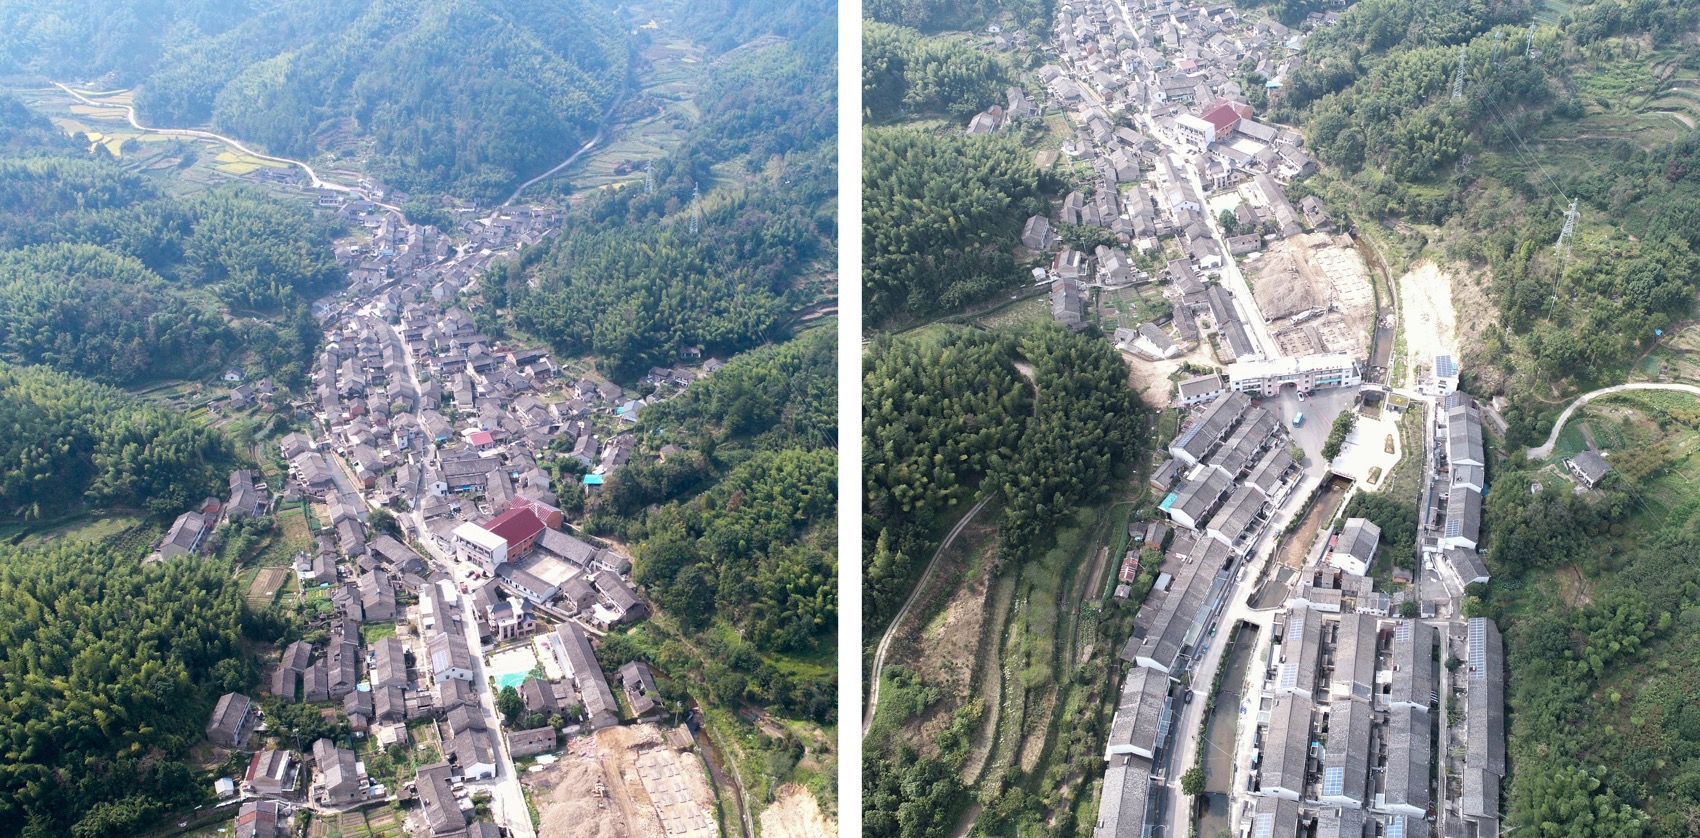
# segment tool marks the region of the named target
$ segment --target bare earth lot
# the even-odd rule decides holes
[[[716,834],[712,813],[713,798],[704,764],[694,752],[677,752],[666,744],[661,731],[656,725],[635,725],[602,730],[589,737],[574,737],[557,762],[541,771],[524,775],[541,814],[541,838],[709,838]]]

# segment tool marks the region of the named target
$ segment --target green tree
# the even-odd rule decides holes
[[[498,711],[502,713],[507,725],[512,726],[521,716],[525,709],[524,701],[512,685],[501,687],[496,702]]]
[[[1204,794],[1206,786],[1206,778],[1202,766],[1195,764],[1184,772],[1181,778],[1182,791],[1186,795],[1195,797]]]

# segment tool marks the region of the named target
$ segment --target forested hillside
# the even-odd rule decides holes
[[[34,519],[83,502],[98,506],[124,506],[162,515],[179,512],[218,489],[235,455],[221,435],[180,415],[148,404],[113,389],[39,367],[16,368],[0,364],[0,425],[9,429],[5,444],[0,444],[0,515]]]
[[[999,525],[1000,553],[1015,562],[1043,540],[1044,531],[1126,468],[1142,445],[1143,407],[1127,383],[1127,366],[1115,349],[1100,336],[1074,333],[1047,323],[1016,333],[954,332],[935,347],[886,336],[870,346],[864,360],[863,388],[864,512],[864,623],[878,628],[889,618],[934,546],[935,528],[967,510],[966,501],[979,491],[995,489],[1004,499]],[[1031,366],[1032,383],[1020,376],[1017,361]]]
[[[1360,218],[1403,231],[1390,258],[1414,258],[1430,247],[1434,254],[1487,278],[1497,315],[1465,357],[1477,390],[1511,395],[1511,443],[1518,446],[1544,433],[1556,408],[1541,404],[1551,388],[1579,389],[1616,380],[1658,332],[1687,316],[1700,278],[1700,142],[1688,126],[1682,89],[1700,68],[1694,29],[1700,10],[1685,2],[1599,0],[1573,5],[1552,23],[1537,23],[1529,40],[1530,4],[1516,0],[1478,4],[1366,0],[1347,9],[1337,26],[1319,29],[1306,43],[1303,63],[1273,101],[1275,119],[1302,124],[1326,169],[1303,185]],[[1562,254],[1553,250],[1570,198],[1578,198],[1579,232]],[[1464,46],[1464,96],[1449,95]]]
[[[1020,284],[1025,276],[1011,252],[1018,245],[1022,225],[1029,216],[1049,212],[1044,196],[1060,186],[1034,168],[1031,153],[1009,137],[938,136],[905,128],[878,128],[865,131],[863,154],[863,283],[866,315],[870,325],[920,318],[947,312]]]
[[[868,19],[930,31],[945,29],[972,29],[987,23],[1000,20],[1037,33],[1049,32],[1054,23],[1055,0],[868,0],[863,5],[863,13]]]
[[[138,555],[120,555],[98,546],[74,543],[41,550],[0,548],[0,726],[0,836],[93,838],[137,834],[162,812],[203,802],[212,796],[186,765],[190,747],[198,741],[214,701],[224,691],[248,687],[257,674],[239,646],[244,606],[229,565],[196,557],[143,566]]]
[[[0,358],[48,366],[118,385],[171,377],[196,378],[215,373],[252,351],[255,370],[276,376],[284,386],[298,386],[319,335],[305,304],[341,282],[343,274],[331,257],[330,241],[338,228],[328,219],[298,205],[283,203],[253,191],[228,189],[187,198],[167,197],[149,181],[106,159],[66,152],[57,156],[0,157]],[[23,154],[45,151],[36,145]]]
[[[697,103],[704,116],[680,149],[654,164],[655,192],[647,193],[641,185],[608,190],[590,197],[569,219],[562,235],[485,295],[523,330],[548,341],[565,354],[594,354],[606,375],[632,382],[652,366],[673,364],[687,347],[702,347],[705,354],[723,356],[787,336],[795,311],[833,292],[822,278],[835,242],[835,30],[829,19],[798,39],[741,52],[713,70]],[[702,192],[699,233],[690,233],[693,188]]]
[[[614,475],[597,502],[588,526],[634,545],[634,579],[686,632],[739,637],[734,652],[691,664],[706,667],[703,684],[718,701],[733,702],[747,689],[756,700],[822,723],[833,719],[835,679],[828,669],[817,678],[780,670],[766,659],[794,655],[831,660],[836,622],[836,329],[814,328],[790,342],[746,352],[678,397],[644,412],[645,449],[676,445],[663,462],[640,457]]]
[[[16,67],[61,79],[108,79],[137,87],[138,109],[151,122],[174,127],[208,124],[282,154],[311,158],[327,148],[364,158],[355,165],[407,191],[447,193],[491,202],[505,196],[519,181],[557,164],[589,139],[626,82],[630,59],[626,33],[609,10],[589,0],[516,0],[492,5],[463,0],[381,0],[368,4],[291,0],[259,6],[139,0],[105,5],[97,15],[68,0],[28,0],[0,9],[0,50]]]
[[[722,53],[763,35],[790,38],[799,37],[825,20],[836,17],[837,7],[833,0],[685,0],[680,11],[681,17],[689,30],[699,34],[714,53]]]
[[[863,108],[870,120],[938,114],[962,120],[992,105],[1003,105],[1012,73],[1002,60],[961,41],[926,37],[909,28],[869,20],[863,29]]]
[[[744,352],[673,399],[644,409],[638,452],[590,503],[589,531],[631,545],[634,581],[659,610],[656,618],[603,638],[603,649],[612,659],[649,661],[705,709],[724,756],[742,765],[744,787],[759,809],[785,784],[801,784],[833,818],[837,794],[834,725],[838,724],[836,629],[838,619],[836,330],[829,325],[810,329],[788,342]],[[748,724],[753,708],[761,708],[761,725]]]

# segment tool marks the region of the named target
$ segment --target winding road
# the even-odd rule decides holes
[[[1700,396],[1700,386],[1680,384],[1649,382],[1636,382],[1617,385],[1600,389],[1581,395],[1562,412],[1555,423],[1547,441],[1544,445],[1527,449],[1526,455],[1530,460],[1543,459],[1550,456],[1560,434],[1574,412],[1597,397],[1619,392],[1638,390],[1657,390],[1681,392]]]
[[[879,695],[880,676],[888,648],[903,620],[925,588],[945,550],[950,546],[966,526],[994,495],[988,495],[971,508],[957,523],[936,550],[909,597],[891,621],[881,639],[876,651],[870,675],[870,689],[861,732],[866,735],[876,712]]]
[[[313,187],[345,192],[360,193],[357,188],[322,179],[311,166],[303,161],[261,153],[253,150],[233,138],[207,131],[195,129],[170,129],[144,126],[138,121],[134,105],[123,105],[128,122],[136,130],[150,133],[208,139],[223,143],[244,154],[255,158],[299,167],[307,174]],[[114,103],[95,100],[61,83],[55,82],[54,85],[85,104],[96,107],[119,107]]]
[[[526,189],[542,181],[550,178],[571,165],[605,139],[611,126],[613,116],[626,97],[626,90],[631,89],[629,84],[608,108],[594,136],[564,161],[541,174],[519,185],[514,191],[500,206],[506,207],[513,204]]]

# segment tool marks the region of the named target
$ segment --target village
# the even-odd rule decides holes
[[[1127,667],[1106,747],[1095,838],[1201,833],[1256,837],[1497,836],[1505,758],[1503,643],[1494,621],[1462,613],[1467,587],[1489,579],[1478,549],[1485,484],[1481,405],[1458,389],[1458,364],[1440,351],[1392,377],[1392,294],[1378,294],[1363,251],[1314,193],[1290,201],[1287,186],[1317,171],[1300,132],[1259,119],[1257,109],[1293,70],[1308,32],[1337,22],[1339,11],[1315,12],[1296,29],[1224,4],[1162,0],[1070,0],[1059,4],[1054,52],[1037,72],[1043,100],[1011,87],[1007,105],[976,114],[967,133],[986,134],[1062,114],[1069,129],[1059,149],[1039,151],[1036,163],[1059,166],[1074,185],[1051,214],[1028,218],[1021,239],[1038,288],[1048,288],[1050,318],[1076,332],[1096,325],[1129,357],[1133,382],[1150,403],[1178,413],[1166,460],[1150,476],[1159,518],[1132,522],[1115,596],[1129,598],[1137,581],[1153,579],[1120,657]],[[1387,543],[1375,522],[1343,514],[1354,494],[1382,491],[1396,463],[1422,484],[1416,543]],[[1598,482],[1603,465],[1588,451],[1568,465],[1582,491]],[[1336,417],[1343,421],[1337,452],[1319,457]],[[1003,51],[1019,46],[999,31],[983,48]]]
[[[256,410],[295,416],[299,429],[253,453],[287,476],[275,487],[247,468],[231,474],[229,499],[211,499],[178,517],[155,551],[162,558],[199,552],[219,529],[290,506],[317,523],[314,548],[297,554],[293,571],[307,597],[329,597],[306,636],[277,649],[266,664],[263,694],[347,717],[359,750],[323,738],[298,751],[271,736],[260,698],[232,692],[221,698],[205,732],[213,747],[245,755],[245,773],[218,781],[218,796],[232,806],[237,835],[291,836],[307,812],[316,836],[352,817],[373,828],[400,804],[407,834],[437,838],[529,838],[537,833],[522,776],[571,760],[598,778],[560,793],[592,801],[598,817],[683,837],[718,834],[706,767],[696,751],[695,718],[664,699],[647,664],[627,661],[610,680],[592,650],[603,631],[647,618],[649,609],[630,582],[631,560],[619,547],[576,533],[561,506],[561,492],[592,499],[612,475],[639,454],[634,431],[644,408],[675,395],[722,364],[700,355],[693,369],[652,369],[638,393],[555,360],[547,350],[508,345],[481,333],[475,321],[478,280],[492,264],[552,235],[562,222],[554,207],[507,207],[479,218],[467,207],[452,234],[405,220],[380,185],[363,182],[360,193],[310,193],[317,206],[344,219],[355,232],[337,244],[337,257],[351,278],[347,289],[313,305],[327,336],[306,397],[287,403],[271,381],[247,382],[241,368],[227,371],[225,411]],[[630,724],[634,734],[610,741],[593,734]],[[381,778],[367,769],[378,762],[400,768]],[[510,689],[522,706],[501,706]]]

